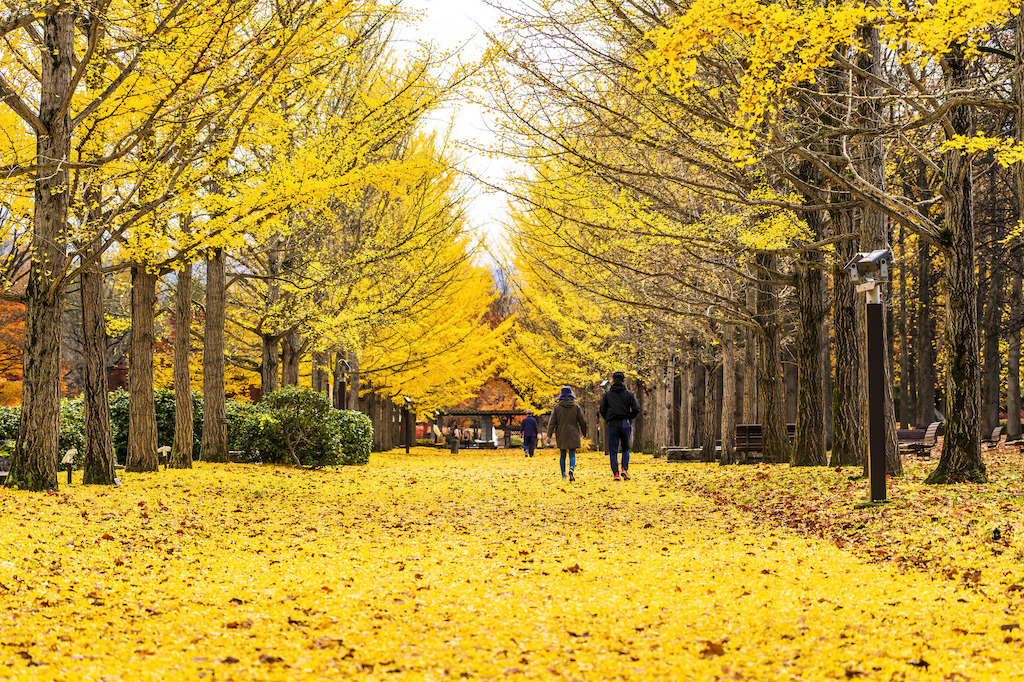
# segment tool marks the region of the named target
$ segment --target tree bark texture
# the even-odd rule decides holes
[[[772,463],[787,463],[790,459],[790,445],[786,423],[784,393],[784,379],[781,358],[781,322],[777,286],[771,281],[769,272],[775,269],[776,259],[775,254],[761,253],[756,256],[760,269],[759,275],[756,319],[761,331],[758,343],[758,405],[762,416],[763,450],[764,461]]]
[[[731,325],[724,325],[722,331],[722,363],[723,367],[720,464],[736,464],[735,449],[736,409],[737,392],[736,388],[735,327]]]
[[[911,374],[909,330],[907,322],[907,313],[908,303],[907,299],[906,272],[908,265],[906,257],[906,236],[904,227],[901,223],[899,230],[898,258],[899,264],[899,322],[900,344],[900,400],[899,419],[902,428],[909,429],[913,418],[914,411],[911,399]]]
[[[655,424],[653,444],[654,452],[659,452],[670,445],[669,438],[669,430],[671,403],[671,389],[668,379],[668,363],[655,365],[654,371],[655,375],[655,398],[654,402],[655,414]]]
[[[675,446],[675,432],[674,428],[676,371],[676,359],[673,354],[669,354],[666,365],[664,393],[665,431],[665,446]]]
[[[808,263],[801,263],[796,266],[796,289],[798,308],[798,328],[796,342],[799,375],[798,404],[792,462],[796,466],[824,466],[828,464],[825,439],[825,374],[828,357],[828,347],[825,323],[827,312],[824,287],[824,276],[822,270]],[[821,260],[821,256],[810,256],[817,262]]]
[[[1024,296],[1022,290],[1022,275],[1016,271],[1011,278],[1010,316],[1012,323],[1017,327],[1010,332],[1007,357],[1007,422],[1006,426],[1007,440],[1019,440],[1022,434],[1021,413],[1021,392],[1020,373],[1021,341],[1022,333],[1020,325],[1024,322]],[[1022,267],[1019,254],[1015,267]]]
[[[81,296],[83,323],[83,395],[85,443],[83,480],[85,484],[112,485],[114,481],[115,464],[112,441],[106,365],[107,339],[102,291],[103,282],[102,263],[99,258],[84,268],[81,277]],[[98,236],[83,247],[83,259],[87,261],[95,254],[94,248],[99,240]]]
[[[1003,292],[1005,272],[998,255],[989,249],[991,259],[989,284],[984,306],[982,327],[983,333],[982,356],[982,401],[981,432],[983,436],[989,436],[1000,423],[1001,371],[1000,336],[1004,301]]]
[[[266,305],[264,311],[264,318],[261,324],[262,355],[261,372],[261,391],[263,396],[268,396],[279,387],[279,344],[281,340],[276,321],[277,311],[280,299],[281,253],[281,234],[275,234],[270,241],[270,248],[267,254],[267,270],[268,276]]]
[[[132,286],[131,301],[131,315],[132,319],[129,370],[129,430],[126,471],[158,471],[157,438],[154,387],[155,308],[156,298],[157,275],[147,271],[145,264],[136,264],[131,267]]]
[[[295,332],[289,332],[282,340],[282,383],[285,385],[297,386],[299,382],[300,368],[302,354],[301,350],[302,346],[302,339],[301,335]]]
[[[1024,256],[1024,246],[1018,243],[1014,250],[1016,257],[1010,260],[1014,264],[1011,283],[1010,318],[1013,326],[1009,339],[1007,379],[1007,406],[1008,410],[1007,431],[1007,439],[1019,439],[1022,433],[1021,415],[1020,358],[1022,332],[1021,327],[1024,322],[1024,296],[1022,296],[1022,260]],[[1024,116],[1018,112],[1024,112],[1024,21],[1018,13],[1015,23],[1015,57],[1013,81],[1013,95],[1015,111],[1019,114],[1014,117],[1015,127],[1015,137],[1018,142],[1024,140]],[[1024,218],[1024,161],[1018,161],[1012,168],[1016,192],[1018,218]]]
[[[689,428],[690,447],[695,448],[701,447],[703,442],[703,425],[705,384],[709,379],[704,366],[699,360],[700,350],[698,345],[694,350],[695,354],[692,366],[692,373],[690,385],[690,411]]]
[[[358,355],[351,351],[347,356],[351,370],[348,389],[349,391],[348,405],[350,410],[358,410],[360,402],[359,399],[361,388],[361,376]]]
[[[226,391],[224,343],[226,303],[226,255],[221,247],[208,254],[206,266],[206,315],[204,324],[203,379],[203,428],[200,457],[203,461],[227,462]]]
[[[715,365],[713,360],[705,365],[704,397],[703,406],[704,412],[702,420],[703,431],[701,438],[702,447],[701,462],[714,463],[716,456],[716,440],[715,435],[716,417],[715,413],[716,399]]]
[[[184,263],[178,272],[175,308],[174,349],[175,432],[168,467],[173,468],[192,468],[193,460],[193,407],[191,391],[190,366],[192,308],[192,263]]]
[[[267,396],[277,390],[279,375],[279,338],[274,332],[264,332],[261,336],[261,392],[263,396]]]
[[[328,391],[330,381],[327,370],[329,363],[329,355],[321,351],[312,351],[311,378],[311,387],[313,391],[320,393],[324,393]]]
[[[917,428],[925,428],[935,420],[935,388],[937,383],[935,341],[935,318],[932,311],[933,301],[933,283],[930,245],[922,239],[919,248],[918,267],[917,340],[916,348],[918,384],[918,398],[916,424]]]
[[[902,461],[899,453],[893,387],[893,370],[891,353],[885,352],[883,356],[885,379],[885,419],[887,472],[892,475],[902,475]],[[863,252],[889,247],[889,218],[879,209],[866,205],[861,208],[860,247]],[[858,166],[862,176],[876,187],[886,188],[884,141],[878,136],[868,136],[863,139]],[[857,65],[867,73],[880,77],[882,72],[882,59],[879,28],[873,26],[861,30],[862,49]],[[884,120],[878,83],[869,78],[860,78],[858,85],[865,97],[858,112],[866,125],[874,127],[882,124]],[[857,296],[857,325],[859,338],[864,341],[867,331],[865,293]],[[868,377],[868,363],[866,342],[859,345],[860,355],[860,373],[862,377]],[[868,410],[866,389],[862,388],[860,395],[862,428],[867,429]],[[887,316],[883,316],[883,348],[889,348],[890,331]],[[882,285],[883,300],[887,299],[891,291],[891,286]]]
[[[691,415],[691,401],[693,382],[693,359],[688,348],[682,357],[680,364],[680,383],[679,418],[679,446],[687,448],[692,447],[692,442],[690,425]]]
[[[757,399],[758,392],[757,381],[757,349],[758,331],[747,327],[744,331],[744,383],[743,406],[743,423],[748,424],[760,423]],[[749,284],[746,293],[746,307],[752,316],[756,315],[757,303],[757,288]]]
[[[61,282],[67,249],[66,227],[69,202],[67,168],[62,165],[53,170],[37,174],[33,190],[33,232],[31,242],[32,261],[25,296],[26,303],[24,339],[22,407],[17,441],[5,485],[35,491],[57,489],[57,477],[61,379],[60,371],[62,316],[66,294]],[[43,49],[39,50],[40,102],[38,118],[46,130],[37,134],[37,157],[40,163],[67,162],[70,154],[71,118],[62,104],[71,87],[74,67],[74,12],[67,6],[42,19]]]
[[[987,471],[981,456],[980,431],[981,396],[977,304],[977,282],[975,270],[975,232],[970,155],[952,148],[943,154],[944,174],[942,188],[945,217],[943,234],[945,311],[946,369],[946,428],[938,467],[926,478],[926,483],[987,482]],[[968,60],[962,45],[956,45],[946,55],[947,83],[952,91],[968,86]],[[974,112],[970,106],[955,106],[950,110],[949,119],[954,133],[971,137],[974,132]]]

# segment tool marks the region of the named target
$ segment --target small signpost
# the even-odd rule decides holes
[[[892,252],[888,248],[867,252],[857,253],[846,267],[858,292],[867,292],[867,325],[866,332],[868,375],[869,435],[869,465],[870,495],[872,503],[885,501],[887,496],[886,487],[885,377],[884,366],[885,345],[884,340],[884,307],[882,302],[880,285],[889,281],[889,265],[892,259]]]
[[[77,448],[70,448],[66,453],[61,462],[61,464],[67,466],[67,480],[69,486],[72,482],[72,476],[74,465],[74,459],[78,454]]]

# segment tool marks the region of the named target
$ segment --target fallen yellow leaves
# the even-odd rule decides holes
[[[602,454],[581,454],[576,485],[563,483],[550,450],[529,461],[516,453],[446,453],[418,450],[374,456],[371,465],[332,471],[300,471],[239,465],[201,465],[197,470],[128,475],[121,490],[72,486],[55,495],[0,491],[0,677],[69,680],[406,678],[411,679],[849,679],[1024,679],[1016,602],[992,598],[972,585],[864,562],[833,544],[769,526],[759,517],[690,490],[682,479],[717,476],[718,467],[669,465],[639,455],[633,462],[634,482],[612,483]],[[751,476],[755,469],[732,467],[730,474]]]

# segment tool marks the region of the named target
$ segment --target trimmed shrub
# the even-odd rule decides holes
[[[246,452],[249,458],[267,463],[294,465],[297,458],[301,465],[316,468],[346,464],[362,464],[368,462],[372,436],[372,428],[369,418],[357,412],[335,410],[324,395],[302,387],[286,386],[265,397],[264,402],[250,407],[240,414],[234,429],[234,449]]]
[[[344,465],[361,464],[368,464],[373,438],[372,422],[368,416],[357,411],[339,410],[333,410],[339,434],[340,452],[340,464]]]
[[[304,466],[321,467],[342,464],[364,464],[368,462],[372,436],[372,424],[362,413],[334,410],[325,396],[304,388],[290,386],[277,390],[259,405],[230,399],[226,404],[229,450],[247,452],[250,460],[293,465],[292,450]],[[79,451],[75,466],[81,466],[84,455],[84,422],[83,397],[61,399],[60,437],[59,446],[61,454],[72,447]],[[127,391],[120,389],[109,394],[113,445],[117,461],[124,465],[127,453],[129,397]],[[158,446],[173,445],[175,410],[173,390],[159,389],[155,394]],[[0,456],[3,456],[3,441],[17,439],[21,407],[0,407]],[[201,394],[193,391],[193,456],[198,457],[202,436],[203,405]]]
[[[75,467],[80,469],[84,460],[84,421],[83,400],[80,396],[73,398],[62,398],[60,404],[60,411],[58,453],[61,458],[68,449],[75,448],[78,452],[75,458]],[[0,441],[17,441],[20,418],[20,406],[0,407]],[[6,447],[0,442],[0,456],[6,457],[13,454],[13,447]]]

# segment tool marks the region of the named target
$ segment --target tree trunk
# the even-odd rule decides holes
[[[36,174],[33,191],[33,232],[31,242],[32,263],[26,290],[22,406],[17,442],[5,485],[33,491],[57,490],[57,478],[61,375],[60,371],[62,316],[66,294],[61,282],[67,250],[66,229],[69,201],[67,167],[59,164],[56,169]],[[71,122],[69,112],[62,105],[71,87],[73,74],[75,13],[69,8],[56,11],[42,19],[44,49],[40,50],[40,102],[38,118],[46,130],[37,134],[37,159],[65,164],[70,157]]]
[[[1010,317],[1016,327],[1009,335],[1009,344],[1007,356],[1007,423],[1006,428],[1007,440],[1019,440],[1022,434],[1021,421],[1021,395],[1020,372],[1021,344],[1022,331],[1020,326],[1024,320],[1024,296],[1022,290],[1022,275],[1016,271],[1012,276],[1010,307]],[[1021,262],[1019,254],[1016,263],[1016,267],[1021,267]]]
[[[999,424],[1001,388],[1001,357],[999,345],[1004,301],[1003,296],[1004,279],[1005,273],[996,253],[991,254],[989,285],[984,309],[982,326],[984,337],[982,352],[983,367],[982,382],[982,399],[981,434],[988,437]]]
[[[703,442],[703,424],[705,383],[708,379],[704,365],[698,360],[702,350],[697,344],[694,348],[694,354],[690,387],[690,430],[690,448],[696,448],[701,447]]]
[[[348,389],[349,393],[348,403],[351,410],[359,410],[360,387],[361,381],[358,356],[356,353],[352,352],[348,354],[348,360],[351,370]]]
[[[330,380],[327,369],[329,366],[329,355],[321,351],[312,351],[311,379],[311,389],[316,392],[325,394],[328,390]]]
[[[921,240],[918,255],[917,349],[918,397],[916,427],[925,428],[935,420],[936,355],[934,346],[935,332],[935,320],[932,312],[933,300],[933,285],[930,246],[928,242]]]
[[[300,334],[293,332],[289,332],[282,340],[282,384],[296,386],[299,384],[300,367],[302,355],[302,338]]]
[[[911,376],[909,330],[907,322],[907,307],[908,309],[906,278],[907,263],[906,254],[906,232],[902,223],[899,227],[899,243],[898,247],[899,259],[899,322],[900,344],[900,422],[903,429],[909,429],[913,418],[913,408],[911,398]]]
[[[736,405],[735,327],[731,325],[724,325],[722,331],[723,376],[722,391],[721,442],[720,464],[736,464],[735,451]]]
[[[799,373],[798,404],[792,462],[796,466],[824,466],[828,464],[825,439],[825,371],[828,358],[828,346],[824,321],[827,315],[823,273],[819,268],[807,263],[801,263],[796,266],[796,282],[799,324],[796,340]],[[822,260],[821,255],[809,254],[808,258],[816,264]]]
[[[987,482],[986,468],[981,456],[980,431],[980,373],[977,304],[977,282],[975,270],[975,239],[970,155],[957,148],[943,152],[944,171],[942,190],[945,212],[943,249],[944,253],[945,330],[947,366],[946,377],[946,429],[938,467],[926,478],[926,483]],[[964,46],[957,44],[946,57],[947,81],[950,90],[958,90],[969,86],[968,61]],[[949,118],[953,133],[970,137],[974,132],[974,112],[970,105],[951,107]]]
[[[886,468],[888,473],[895,476],[903,475],[902,462],[898,448],[897,427],[893,391],[893,370],[890,352],[883,352],[885,398]],[[863,252],[889,248],[889,230],[888,217],[878,209],[866,205],[861,208],[860,247]],[[861,175],[876,187],[886,188],[884,140],[879,136],[867,136],[862,142],[859,162]],[[882,73],[882,60],[879,29],[875,26],[861,29],[861,41],[865,48],[860,54],[857,65],[866,72],[880,77]],[[872,79],[862,78],[858,81],[865,98],[859,111],[866,124],[874,127],[884,123],[879,86]],[[857,316],[858,334],[861,340],[866,339],[866,294],[857,295]],[[862,426],[866,433],[868,415],[866,382],[862,382],[860,397]],[[860,376],[868,377],[867,343],[860,343]],[[883,315],[883,349],[889,348],[888,338],[891,333],[887,323],[887,316]],[[883,300],[891,293],[891,286],[882,285]],[[865,458],[864,472],[867,476],[867,462]]]
[[[266,304],[264,310],[264,319],[261,325],[262,356],[261,371],[261,393],[264,398],[277,390],[279,383],[279,345],[281,337],[276,323],[272,322],[277,316],[280,298],[281,252],[281,234],[275,234],[270,241],[270,246],[267,256],[267,271],[268,275]]]
[[[172,468],[192,468],[193,458],[193,405],[191,392],[190,367],[192,305],[192,263],[184,263],[178,272],[175,308],[174,351],[175,432],[168,466]]]
[[[102,291],[103,282],[102,261],[98,259],[83,269],[81,280],[81,296],[83,323],[83,396],[85,443],[83,480],[85,484],[112,485],[114,481],[115,464],[113,451],[106,365],[107,339]],[[83,260],[88,261],[95,253],[94,248],[100,240],[98,236],[83,246]],[[90,214],[99,214],[98,197],[90,196],[89,206],[95,204],[98,208],[90,210]],[[90,218],[94,229],[100,229]]]
[[[715,431],[717,422],[715,412],[716,400],[715,383],[715,366],[712,359],[705,367],[704,396],[703,406],[704,410],[702,421],[703,431],[701,439],[702,445],[701,462],[714,463],[716,456],[716,442]]]
[[[669,446],[669,432],[670,414],[672,402],[671,397],[671,387],[668,381],[670,361],[665,364],[655,366],[656,392],[655,408],[656,412],[655,417],[654,450],[657,454],[661,449]]]
[[[762,416],[763,450],[764,462],[781,463],[789,462],[791,449],[786,426],[783,370],[781,361],[780,312],[776,285],[772,284],[770,271],[774,270],[776,257],[769,253],[758,253],[759,274],[756,321],[762,331],[758,342],[758,404]]]
[[[748,327],[744,331],[745,342],[744,353],[744,384],[743,407],[743,424],[759,424],[759,414],[757,400],[758,391],[757,372],[757,349],[758,331]],[[748,285],[746,293],[747,309],[752,316],[756,315],[757,303],[757,289],[752,285]]]
[[[131,315],[132,319],[129,367],[129,429],[126,471],[145,472],[158,471],[157,439],[154,388],[154,379],[155,316],[157,275],[147,271],[145,264],[136,264],[131,267],[132,288],[131,295]]]
[[[280,338],[274,333],[264,332],[261,336],[261,345],[262,349],[261,360],[261,394],[265,397],[274,392],[278,387],[279,365],[279,346]]]
[[[691,401],[693,382],[693,360],[690,351],[686,349],[682,358],[680,366],[679,436],[679,443],[680,447],[688,448],[692,447],[692,441],[690,429]]]
[[[206,312],[204,329],[203,376],[203,428],[201,446],[201,460],[211,462],[227,462],[226,391],[224,346],[226,293],[226,257],[223,248],[216,248],[207,257]]]
[[[1021,326],[1024,322],[1024,296],[1022,296],[1022,260],[1024,249],[1018,244],[1015,250],[1016,256],[1010,260],[1014,264],[1011,285],[1010,318],[1014,327],[1009,338],[1007,381],[1007,406],[1008,410],[1007,427],[1007,439],[1019,439],[1022,433],[1021,422],[1021,395],[1020,380]],[[1013,76],[1013,95],[1016,113],[1024,111],[1024,22],[1018,14],[1015,24],[1015,60]],[[1018,218],[1024,218],[1024,161],[1019,161],[1012,166],[1016,192]],[[1024,141],[1024,117],[1018,113],[1015,117],[1015,137],[1018,142]]]

